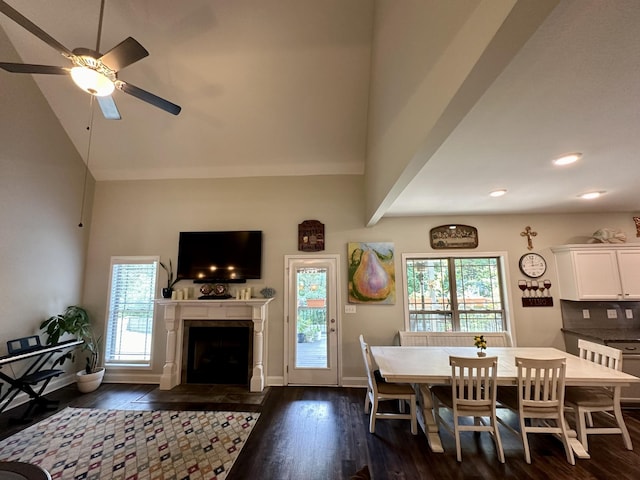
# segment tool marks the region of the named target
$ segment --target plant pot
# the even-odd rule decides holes
[[[303,333],[298,333],[297,336],[298,343],[303,343],[305,339],[305,334]]]
[[[163,298],[168,299],[170,299],[171,298],[173,289],[171,288],[162,288],[162,294]]]
[[[76,378],[78,390],[83,393],[87,393],[95,391],[99,387],[102,382],[105,372],[105,368],[99,368],[96,372],[87,374],[85,370],[82,370],[76,373]]]
[[[478,357],[486,357],[486,352],[482,351],[478,351],[477,354]]]

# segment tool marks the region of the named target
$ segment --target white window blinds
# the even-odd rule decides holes
[[[110,365],[150,366],[153,339],[154,301],[155,297],[159,256],[151,257],[111,257],[111,274],[107,320],[107,328],[105,346],[105,364]]]

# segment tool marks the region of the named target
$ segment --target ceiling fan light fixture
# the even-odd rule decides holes
[[[579,195],[579,198],[590,200],[598,198],[607,192],[601,191],[595,191],[593,192],[589,192]]]
[[[576,152],[577,153],[572,153],[564,155],[553,160],[553,164],[557,166],[563,166],[572,164],[579,160],[582,156],[582,153]]]
[[[115,88],[114,82],[103,74],[95,70],[85,66],[77,66],[72,68],[70,73],[73,80],[76,85],[83,90],[95,96],[107,96],[112,94]]]

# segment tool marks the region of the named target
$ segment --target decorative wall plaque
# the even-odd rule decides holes
[[[468,248],[477,248],[478,244],[478,233],[475,227],[464,225],[444,225],[430,229],[430,244],[433,249],[445,249]]]
[[[306,220],[298,225],[298,239],[299,245],[298,250],[300,251],[309,252],[324,251],[324,224],[316,220]]]

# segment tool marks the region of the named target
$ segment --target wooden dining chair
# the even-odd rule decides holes
[[[438,427],[443,426],[455,437],[457,460],[462,461],[460,431],[488,431],[493,437],[500,462],[504,464],[505,460],[496,413],[496,395],[497,357],[472,358],[450,356],[449,359],[452,370],[451,377],[451,385],[435,385],[431,387],[434,414]],[[453,431],[440,414],[440,407],[445,407],[453,412]],[[459,421],[461,417],[474,417],[473,425],[463,424]],[[489,422],[485,424],[484,417],[489,417]]]
[[[566,358],[552,359],[535,359],[516,357],[517,375],[517,387],[499,386],[497,397],[499,404],[517,413],[519,418],[520,434],[524,448],[526,463],[531,464],[531,458],[528,437],[528,433],[550,433],[559,435],[563,443],[567,460],[571,465],[575,465],[575,459],[569,442],[568,431],[564,415],[565,380]],[[500,423],[513,432],[519,433],[505,422],[499,419]]]
[[[588,451],[588,441],[587,436],[593,434],[621,434],[625,445],[628,450],[633,450],[632,442],[624,421],[620,403],[621,387],[601,387],[597,386],[585,387],[570,386],[566,388],[565,405],[574,411],[576,419],[576,428],[578,437],[584,448]],[[618,371],[622,371],[622,350],[580,339],[578,339],[579,357]],[[595,427],[593,422],[592,413],[600,412],[615,420],[617,427]]]
[[[374,362],[368,345],[365,341],[363,335],[359,335],[359,339],[367,375],[368,384],[367,391],[365,398],[364,409],[365,413],[370,414],[369,429],[371,433],[375,433],[375,425],[376,419],[409,419],[411,423],[411,433],[417,435],[416,394],[412,386],[408,384],[387,382],[381,377],[375,373]],[[397,400],[399,404],[400,413],[388,412],[379,412],[379,401]],[[409,402],[410,409],[409,413],[404,413],[404,401]]]

